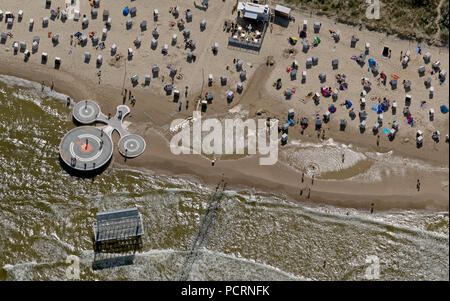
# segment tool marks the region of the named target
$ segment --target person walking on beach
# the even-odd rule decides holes
[[[309,187],[307,199],[310,199],[311,190]]]
[[[314,173],[312,176],[312,184],[311,185],[315,184],[314,183]]]
[[[186,110],[188,110],[189,104],[189,100],[186,100]]]
[[[53,91],[54,86],[54,82],[52,81],[51,87],[51,91]]]
[[[421,180],[417,179],[417,184],[416,185],[417,191],[420,191],[420,185],[421,187],[420,181]]]
[[[345,153],[343,153],[342,156],[342,163],[344,163],[345,159]]]
[[[131,94],[132,96],[131,91],[132,90],[129,90],[129,93],[128,100],[131,100]]]
[[[43,80],[41,83],[41,92],[43,92],[45,87],[45,83]]]
[[[127,89],[125,89],[125,93],[123,93],[123,104],[125,104],[126,103]]]
[[[188,95],[188,86],[186,86],[185,89],[186,89],[185,92],[185,97],[189,96]]]
[[[403,57],[403,51],[401,51],[400,56],[400,63],[402,61]]]
[[[379,146],[379,143],[380,135],[377,135],[377,140],[376,144],[377,142],[377,146]]]
[[[98,83],[100,86],[101,78],[101,69],[97,74],[99,82]]]
[[[304,174],[302,171],[301,183],[305,182],[304,181]]]
[[[67,107],[69,107],[71,102],[71,101],[70,97],[67,97]]]
[[[371,207],[370,212],[372,215],[374,211],[374,203],[371,203]]]

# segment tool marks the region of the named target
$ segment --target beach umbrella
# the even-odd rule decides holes
[[[449,110],[449,109],[446,105],[442,105],[440,108],[441,112],[444,114],[446,114]]]
[[[126,6],[123,10],[123,15],[126,16],[127,16],[129,12],[129,8],[127,7]]]
[[[345,103],[345,104],[348,110],[351,106],[352,108],[352,102],[350,100],[346,100]]]
[[[370,58],[368,61],[370,66],[376,66],[376,61],[374,59]]]

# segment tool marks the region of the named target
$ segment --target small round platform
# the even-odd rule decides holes
[[[98,169],[108,163],[111,158],[113,151],[113,144],[110,137],[100,129],[92,126],[82,126],[73,129],[66,134],[62,140],[59,148],[61,159],[70,167],[76,170],[83,171],[90,171]]]
[[[82,124],[89,124],[95,122],[100,112],[100,109],[98,105],[94,102],[89,100],[84,100],[86,101],[79,101],[74,107],[73,112],[73,116],[77,122],[81,123]]]
[[[118,141],[119,151],[124,157],[131,158],[137,157],[143,153],[146,147],[146,143],[145,141],[141,136],[133,134],[129,134],[125,136],[124,136]]]

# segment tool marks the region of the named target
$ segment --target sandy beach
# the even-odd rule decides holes
[[[214,187],[223,177],[230,187],[255,191],[271,191],[301,202],[367,209],[374,203],[377,211],[395,208],[448,210],[448,182],[449,144],[444,142],[449,126],[448,114],[440,113],[440,105],[449,106],[448,79],[441,84],[436,74],[419,77],[417,69],[423,65],[429,70],[433,61],[440,60],[442,69],[449,70],[448,49],[423,45],[422,53],[431,52],[431,63],[424,64],[422,56],[416,53],[417,43],[341,24],[335,24],[333,20],[296,11],[291,13],[296,19],[286,28],[273,24],[273,30],[268,29],[259,54],[227,47],[229,33],[223,31],[224,20],[234,20],[236,13],[232,14],[233,1],[212,1],[206,11],[195,8],[193,2],[177,1],[125,1],[101,0],[98,19],[92,19],[89,1],[81,1],[80,12],[89,18],[89,27],[82,29],[81,21],[50,19],[48,27],[42,28],[42,17],[50,17],[50,10],[45,8],[45,1],[25,0],[2,0],[0,10],[15,13],[23,9],[23,21],[15,19],[12,28],[8,29],[4,19],[0,22],[0,32],[11,33],[5,44],[0,44],[0,73],[39,82],[44,81],[48,89],[52,82],[56,91],[69,95],[75,101],[91,99],[97,102],[104,113],[114,113],[117,106],[123,103],[122,93],[124,88],[131,90],[137,101],[134,107],[126,100],[131,109],[129,131],[144,136],[148,147],[141,157],[126,160],[115,150],[113,163],[163,174],[193,178]],[[310,125],[302,135],[299,123],[290,127],[288,144],[279,148],[279,161],[273,166],[258,165],[258,154],[237,159],[217,158],[214,168],[210,159],[199,155],[172,155],[169,146],[171,120],[191,117],[205,91],[213,93],[214,99],[202,117],[222,118],[239,115],[243,118],[277,118],[283,124],[289,108],[294,109],[296,121],[301,117],[309,117]],[[310,160],[301,147],[306,144],[317,145],[317,154],[323,149],[333,148],[334,156],[339,157],[345,148],[353,150],[345,159],[350,162],[353,154],[364,154],[353,164],[342,164],[318,173],[299,161]],[[401,126],[393,141],[380,131],[379,144],[371,129],[378,116],[371,108],[381,96],[398,102],[397,114],[393,115],[390,109],[384,113],[383,127],[390,128],[395,119]],[[178,4],[181,18],[187,8],[193,12],[193,21],[185,24],[191,31],[191,38],[196,40],[195,62],[187,62],[182,32],[170,23],[177,20],[168,11]],[[393,91],[389,85],[378,84],[366,65],[360,67],[351,57],[363,53],[366,41],[371,45],[368,57],[376,60],[382,73],[399,76],[398,88]],[[359,132],[359,119],[350,120],[347,109],[339,105],[349,98],[358,113],[362,77],[368,77],[373,87],[366,97],[367,129],[364,134]],[[102,17],[104,8],[109,10],[112,24],[105,41],[105,49],[95,48],[89,38],[86,46],[71,44],[71,36],[78,32],[85,34],[95,32],[100,38],[104,24]],[[163,87],[170,82],[168,64],[178,69],[173,85],[183,93],[185,85],[189,87],[189,107],[178,112],[179,103],[173,102],[173,96],[166,96]],[[345,73],[349,89],[339,92],[337,101],[322,96],[318,105],[306,95],[324,86],[339,87],[334,76]],[[288,43],[288,36],[298,37],[298,29],[308,19],[307,39],[311,42],[316,35],[321,38],[320,44],[303,54],[301,39],[293,46]],[[242,94],[236,93],[232,102],[227,104],[225,92],[229,89],[235,91],[240,78],[232,59],[242,59],[247,75]],[[39,50],[25,62],[23,52],[14,53],[11,43],[24,41],[30,51],[34,35],[40,37]],[[315,131],[313,123],[316,114],[324,114],[332,103],[338,108],[325,125],[325,137]],[[402,113],[406,94],[412,95],[411,113],[414,118],[414,126],[408,125]],[[131,29],[127,30],[125,24],[129,17],[124,17],[122,11],[125,6],[138,8]],[[158,78],[152,78],[149,86],[142,85],[146,74],[151,74],[152,63],[158,65],[161,70]],[[292,80],[286,70],[296,59],[299,63],[297,80]],[[151,33],[157,26],[159,33],[157,50],[150,49]],[[411,50],[411,60],[406,68],[402,68],[399,54]],[[319,57],[318,65],[306,70],[305,59],[315,55]],[[431,76],[434,96],[431,100],[423,82]],[[424,132],[424,147],[416,148],[416,130]],[[287,87],[296,89],[296,93],[287,101],[282,93]],[[329,33],[329,29],[341,31],[341,39],[337,44]],[[318,20],[323,24],[319,34],[313,34],[312,24]],[[65,0],[53,1],[50,9],[65,8]],[[392,55],[390,59],[382,56],[383,45],[389,45]],[[402,80],[411,80],[412,90],[405,93]],[[352,34],[359,37],[356,48],[349,47]],[[439,144],[433,141],[431,135],[437,129],[441,135]],[[119,60],[109,52],[113,43],[117,45]],[[219,82],[220,75],[228,75],[228,84],[222,87]],[[339,131],[340,119],[348,120],[346,131]],[[139,75],[139,84],[133,88],[130,79],[135,74]],[[284,86],[280,90],[274,89],[273,84],[280,77]],[[54,69],[54,57],[61,57],[62,63],[58,70]],[[41,64],[41,52],[50,54],[47,64]],[[327,82],[320,83],[318,77],[321,72],[327,72]],[[306,83],[302,84],[300,79],[302,70],[308,71]],[[50,34],[59,36],[59,44],[53,46]],[[213,74],[214,82],[212,88],[207,85],[208,74]],[[139,25],[145,19],[148,23],[147,31],[141,31]],[[339,58],[339,68],[334,71],[330,62]],[[142,36],[142,45],[137,49],[132,42]],[[435,109],[435,120],[429,121],[429,108]],[[218,54],[214,55],[210,48],[217,42],[219,46]],[[98,67],[95,62],[98,55],[103,55],[103,64]],[[266,66],[267,56],[273,56],[274,66]],[[167,56],[160,53],[165,43],[169,45]],[[179,36],[176,46],[171,45],[172,34]],[[90,63],[85,63],[84,55],[87,50],[91,55]],[[158,22],[153,20],[153,9],[159,10]],[[132,60],[127,59],[127,48],[133,48]],[[29,31],[29,18],[35,19],[34,29]],[[201,32],[200,23],[205,18],[207,28]],[[417,178],[422,184],[419,192],[416,188]],[[301,182],[301,172],[306,173],[305,182]],[[421,101],[426,101],[426,107],[421,109]],[[390,167],[397,172],[386,172]],[[374,170],[383,170],[374,176]],[[312,186],[312,175],[316,175]],[[100,84],[98,73],[101,69]]]

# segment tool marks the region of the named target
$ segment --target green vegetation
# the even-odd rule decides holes
[[[370,30],[374,30],[391,34],[397,34],[401,37],[420,40],[425,39],[434,39],[440,28],[440,38],[444,43],[448,43],[449,11],[449,0],[445,0],[441,8],[441,17],[438,21],[438,7],[440,0],[380,0],[380,19],[367,19],[365,14],[368,5],[365,0],[292,0],[276,1],[271,2],[282,2],[291,7],[295,7],[301,9],[311,10],[318,14],[336,17],[339,22],[355,25],[360,24],[364,25]]]

